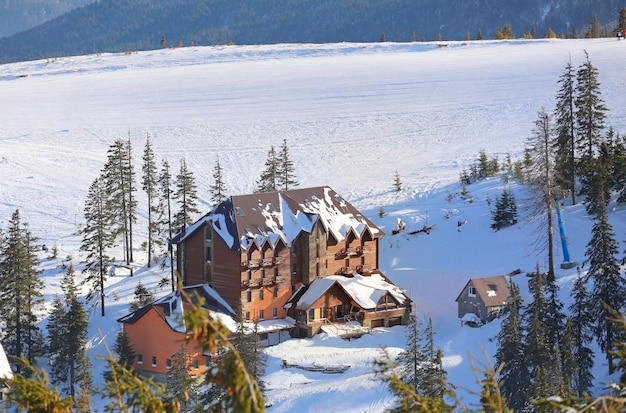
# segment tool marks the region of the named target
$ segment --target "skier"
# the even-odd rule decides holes
[[[46,244],[43,244],[42,246],[42,250],[47,253],[49,250]]]

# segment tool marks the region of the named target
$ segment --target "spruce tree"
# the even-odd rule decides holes
[[[258,330],[258,322],[256,321],[249,327],[240,313],[237,322],[237,326],[235,334],[234,347],[238,352],[248,373],[253,377],[262,391],[264,388],[262,377],[265,371],[266,361],[265,356],[261,349]],[[241,309],[237,312],[241,313]]]
[[[574,325],[571,317],[567,317],[559,348],[561,363],[560,369],[562,378],[563,387],[560,396],[564,397],[575,396],[576,394],[574,389],[575,379],[577,377],[579,369],[574,352],[575,347],[574,334]]]
[[[573,373],[571,385],[575,394],[580,397],[590,392],[593,382],[593,378],[592,370],[594,362],[594,355],[591,349],[589,348],[593,338],[593,327],[596,323],[591,310],[592,308],[591,299],[587,291],[584,277],[579,277],[574,284],[572,292],[573,302],[569,307],[572,331],[572,347],[571,352],[576,368]]]
[[[609,373],[613,373],[614,369],[613,358],[613,345],[616,340],[624,340],[623,333],[615,323],[611,321],[612,315],[611,310],[618,310],[622,308],[626,291],[626,279],[621,275],[619,263],[617,259],[618,245],[606,212],[607,201],[604,197],[604,192],[600,187],[598,204],[592,228],[592,235],[586,249],[584,265],[588,265],[586,279],[592,281],[592,287],[589,300],[591,317],[598,322],[594,327],[594,332],[600,348],[606,355],[609,368]]]
[[[132,368],[135,360],[136,354],[132,345],[128,337],[121,328],[117,335],[114,347],[114,351],[117,357],[117,361],[119,365],[124,367],[128,369]]]
[[[158,210],[161,214],[157,220],[158,224],[158,236],[162,243],[169,246],[169,242],[172,238],[173,234],[173,226],[174,224],[172,214],[172,179],[169,167],[169,163],[163,159],[161,169],[158,180],[159,196]],[[168,255],[170,266],[171,286],[173,292],[176,286],[173,263],[174,257],[173,248],[170,247],[164,252]]]
[[[151,266],[156,243],[157,243],[156,237],[158,230],[158,222],[157,218],[158,210],[157,202],[158,196],[158,172],[154,153],[149,134],[147,134],[142,161],[143,161],[142,168],[142,188],[146,194],[147,198],[147,233],[148,237],[147,242],[147,264],[148,268]]]
[[[435,334],[432,324],[432,320],[430,317],[423,333],[423,341],[421,351],[424,357],[424,361],[421,367],[418,371],[418,394],[428,398],[443,400],[448,387],[447,380],[447,373],[442,365],[443,354],[441,349],[435,347],[434,338]]]
[[[295,168],[293,162],[290,157],[286,139],[284,139],[280,152],[278,156],[277,171],[277,187],[287,191],[291,187],[300,185],[299,184],[295,177]]]
[[[225,181],[224,183],[223,171],[218,157],[216,160],[213,173],[213,184],[210,188],[211,198],[213,205],[217,205],[227,199]]]
[[[510,290],[511,295],[506,306],[506,314],[502,321],[500,331],[497,335],[497,348],[495,356],[497,364],[501,370],[499,378],[502,382],[501,391],[509,406],[515,411],[522,411],[528,404],[531,388],[530,374],[524,350],[524,341],[523,322],[521,313],[522,303],[519,287],[511,281]]]
[[[418,389],[419,383],[419,372],[423,363],[425,362],[425,358],[421,350],[423,340],[422,335],[417,318],[416,314],[411,314],[408,322],[405,328],[406,340],[405,349],[397,356],[398,369],[404,383],[411,386],[416,394],[420,391]]]
[[[194,222],[193,216],[200,213],[197,204],[198,199],[197,192],[197,188],[194,177],[191,171],[188,170],[185,159],[181,159],[180,168],[179,172],[176,176],[175,185],[174,183],[175,189],[172,195],[177,202],[178,210],[174,217],[174,227],[180,229],[190,225]]]
[[[124,250],[125,260],[127,264],[133,261],[132,252],[133,248],[132,241],[132,223],[136,221],[136,201],[133,194],[136,190],[134,183],[134,179],[135,175],[131,161],[131,144],[130,139],[126,142],[120,139],[116,140],[110,147],[108,151],[107,160],[101,174],[103,178],[104,187],[110,204],[110,208],[113,218],[113,223],[116,237],[121,237]]]
[[[580,173],[583,177],[587,177],[593,170],[593,166],[591,162],[596,155],[598,147],[601,141],[604,128],[607,109],[601,97],[600,84],[598,80],[598,71],[592,64],[586,52],[586,60],[579,68],[576,75],[576,79],[577,83],[575,104],[576,110],[576,139],[577,151],[580,156],[579,167]],[[582,180],[582,193],[587,194],[590,190],[588,180]]]
[[[556,189],[554,173],[554,162],[551,144],[552,128],[550,118],[543,108],[539,112],[532,134],[527,143],[528,164],[527,171],[528,182],[533,195],[527,207],[528,211],[528,221],[534,225],[534,233],[536,237],[536,247],[539,252],[548,251],[548,278],[550,282],[554,281],[554,219],[553,210],[555,199],[561,196]]]
[[[61,285],[65,296],[61,297],[57,296],[53,301],[53,308],[47,326],[49,334],[48,341],[48,353],[51,366],[51,376],[55,383],[62,384],[65,392],[74,398],[79,394],[89,394],[91,385],[91,364],[86,350],[87,328],[87,316],[77,294],[77,288],[74,281],[74,269],[70,263]]]
[[[180,403],[180,412],[193,412],[198,397],[197,390],[197,379],[188,371],[191,367],[191,357],[188,353],[185,346],[181,345],[180,349],[172,356],[172,367],[168,371],[166,375],[166,387],[171,397]]]
[[[257,188],[255,192],[260,193],[273,192],[277,192],[278,180],[279,160],[273,145],[268,153],[268,155],[265,164],[265,168],[262,172],[260,178],[257,182]]]
[[[402,189],[402,183],[398,171],[396,170],[394,174],[394,189],[398,192],[400,192]]]
[[[524,349],[525,355],[533,382],[531,394],[535,398],[558,394],[561,388],[560,377],[560,361],[556,356],[558,352],[557,342],[550,335],[554,333],[549,330],[550,318],[548,305],[545,294],[545,278],[538,265],[535,272],[529,275],[529,290],[532,296],[532,301],[524,308],[523,317],[525,321]]]
[[[96,178],[90,187],[84,210],[85,218],[85,227],[82,232],[83,237],[80,250],[87,253],[83,273],[87,274],[84,282],[90,285],[90,290],[87,296],[89,300],[95,297],[100,297],[101,315],[105,316],[105,303],[104,284],[108,270],[113,260],[107,255],[107,251],[115,245],[116,232],[111,230],[114,220],[110,205],[101,178]]]
[[[492,222],[491,227],[495,232],[502,228],[514,225],[517,223],[517,206],[514,195],[508,188],[504,188],[502,194],[496,200],[496,204],[495,209],[492,213]]]
[[[43,305],[43,293],[44,283],[39,277],[41,271],[38,267],[37,250],[38,252],[37,239],[31,235],[27,224],[22,224],[18,209],[12,215],[7,228],[5,241],[0,252],[0,321],[2,325],[2,342],[7,355],[26,359],[30,364],[34,364],[43,351],[43,339],[41,331],[37,325],[39,313]],[[15,367],[18,373],[22,371],[22,366],[18,363]]]
[[[130,305],[130,312],[135,311],[151,303],[155,300],[155,294],[147,289],[143,284],[139,281],[136,286],[134,292],[134,299]]]
[[[573,205],[576,204],[576,191],[575,187],[576,179],[576,146],[575,129],[576,125],[575,106],[575,98],[576,94],[574,69],[570,59],[566,64],[558,81],[560,88],[557,94],[556,101],[556,106],[554,114],[555,124],[555,132],[552,145],[555,153],[555,183],[565,190],[569,190]]]

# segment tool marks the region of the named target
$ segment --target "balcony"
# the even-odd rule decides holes
[[[366,265],[357,265],[356,268],[356,272],[363,275],[367,275],[371,274],[372,270],[372,269],[370,266]]]
[[[262,259],[261,264],[262,267],[270,267],[274,265],[274,258],[272,257],[268,258],[266,258]]]
[[[351,274],[356,270],[352,267],[340,267],[335,273],[335,275],[350,274]]]

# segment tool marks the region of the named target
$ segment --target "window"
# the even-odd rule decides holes
[[[468,289],[468,295],[471,297],[475,297],[477,293],[476,288],[474,286],[470,286]]]
[[[314,309],[310,309],[309,312],[309,317],[308,315],[309,320],[314,320],[315,318],[315,311]]]
[[[246,321],[250,321],[250,313],[249,311],[245,313],[245,317]]]
[[[209,262],[209,264],[212,260],[212,253],[211,248],[212,247],[208,246],[206,248],[206,262]]]
[[[292,264],[292,274],[296,274],[297,273],[297,269],[296,264]]]
[[[246,277],[249,282],[251,279],[251,270],[247,270],[246,273]]]
[[[171,369],[172,367],[172,361],[169,357],[167,360],[166,358],[166,367],[167,369]]]
[[[137,364],[143,364],[143,354],[137,354]]]
[[[264,293],[263,289],[260,289],[259,292],[259,299],[262,300],[264,299]]]
[[[260,278],[265,278],[265,269],[260,269]]]
[[[251,291],[247,291],[247,302],[251,302],[252,300],[252,295]]]
[[[273,298],[277,298],[278,296],[278,288],[274,288],[273,293]]]
[[[194,370],[198,370],[199,368],[199,361],[200,360],[197,359],[193,360],[193,366]]]
[[[157,358],[156,356],[152,356],[152,366],[155,367],[157,366]]]
[[[264,310],[260,310],[259,313],[259,320],[264,320]]]
[[[277,318],[278,316],[277,312],[277,308],[273,308],[273,318]]]
[[[212,238],[213,231],[211,226],[209,225],[207,225],[205,231],[205,239],[207,240],[211,240]]]
[[[276,266],[273,270],[273,275],[275,278],[279,276],[279,271],[277,267]]]

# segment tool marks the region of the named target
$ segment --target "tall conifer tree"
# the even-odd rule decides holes
[[[575,72],[570,59],[566,64],[558,82],[561,85],[556,98],[556,107],[554,115],[555,123],[555,132],[552,144],[555,152],[555,167],[556,182],[562,189],[570,191],[572,204],[576,204],[576,190],[575,186],[576,180],[576,150],[575,127],[576,127],[575,104],[576,89],[575,86]]]
[[[34,364],[37,357],[42,354],[43,346],[43,340],[41,332],[37,324],[38,319],[37,315],[43,305],[43,291],[44,285],[39,276],[42,272],[38,267],[37,250],[37,239],[32,236],[27,225],[21,222],[19,210],[15,210],[11,217],[6,234],[6,239],[0,252],[0,320],[3,324],[2,333],[3,346],[8,355],[27,359],[29,363]],[[18,363],[16,371],[21,372],[21,367]]]
[[[96,178],[90,187],[84,210],[85,218],[85,227],[82,232],[83,237],[80,250],[87,253],[83,272],[88,274],[84,282],[90,285],[89,299],[96,297],[100,297],[101,315],[105,316],[105,302],[104,285],[108,269],[113,260],[106,252],[114,245],[117,232],[111,230],[114,219],[104,186],[101,178]]]
[[[211,196],[211,200],[213,205],[217,205],[227,199],[225,182],[224,181],[223,170],[218,156],[216,160],[213,173],[213,183],[210,188]]]
[[[144,148],[142,170],[142,188],[146,194],[147,198],[147,213],[148,223],[147,228],[148,232],[147,247],[148,261],[146,266],[150,267],[152,263],[158,229],[158,222],[157,218],[158,210],[156,202],[158,198],[158,172],[154,153],[149,134],[146,136],[146,143]]]
[[[58,295],[53,302],[53,308],[47,326],[49,335],[48,340],[49,358],[51,366],[51,376],[56,383],[62,384],[67,393],[74,398],[79,394],[84,395],[90,393],[91,373],[91,363],[86,351],[87,328],[88,324],[86,315],[77,293],[77,288],[74,281],[74,269],[70,263],[61,285],[64,295],[61,299]]]
[[[196,207],[198,198],[197,193],[197,188],[193,174],[187,167],[185,159],[181,159],[180,168],[179,172],[176,176],[175,185],[175,189],[172,195],[177,202],[178,210],[174,217],[174,226],[179,229],[183,228],[193,223],[193,216],[201,211]]]
[[[171,279],[171,286],[173,292],[176,286],[173,263],[174,261],[173,249],[170,244],[173,234],[172,202],[173,193],[172,192],[172,177],[170,172],[169,163],[163,159],[161,169],[158,180],[159,192],[159,197],[158,210],[161,212],[158,220],[158,228],[159,238],[162,240],[163,244],[168,246],[167,253],[169,255]]]
[[[257,182],[257,186],[256,193],[276,192],[278,188],[278,179],[279,161],[273,145],[268,153],[268,155],[265,164],[265,168],[262,172],[260,178]]]
[[[278,156],[277,187],[287,191],[291,187],[298,186],[299,182],[296,180],[295,173],[295,168],[293,162],[290,157],[286,139],[284,138],[282,147],[280,152]]]
[[[572,292],[573,302],[569,307],[572,331],[572,347],[571,352],[576,367],[572,375],[571,385],[575,394],[580,397],[588,394],[591,389],[593,382],[593,377],[592,370],[594,362],[594,355],[590,347],[593,338],[593,334],[592,330],[595,323],[591,310],[591,306],[590,297],[587,291],[584,277],[579,277],[574,284]]]
[[[506,314],[502,321],[500,331],[497,336],[496,362],[500,369],[500,380],[502,380],[502,386],[501,390],[510,407],[519,412],[528,405],[531,388],[529,368],[525,355],[524,346],[524,336],[521,312],[522,304],[519,288],[515,283],[511,282],[510,288],[511,296],[506,306],[507,310]]]

